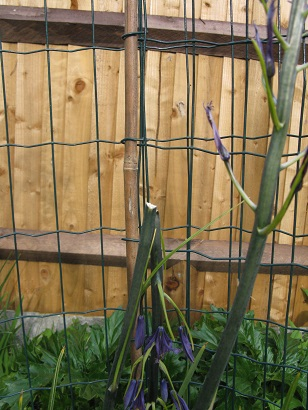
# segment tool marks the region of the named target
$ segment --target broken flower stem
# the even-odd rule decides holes
[[[302,158],[305,156],[307,149],[305,149],[302,151],[297,155],[288,161],[284,163],[281,164],[280,169],[280,170],[284,170],[288,168],[290,166],[297,162]]]
[[[244,190],[241,185],[237,180],[233,172],[233,170],[229,161],[225,161],[225,164],[230,177],[234,185],[237,189],[242,198],[251,209],[255,212],[257,208],[256,204],[250,199]]]

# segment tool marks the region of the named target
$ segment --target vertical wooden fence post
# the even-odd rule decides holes
[[[137,36],[128,34],[137,32],[137,0],[126,0],[125,7],[125,14],[126,18],[125,27],[125,32],[127,36],[125,39],[125,138],[127,138],[125,142],[124,171],[125,216],[126,236],[129,239],[138,239],[138,168],[137,145],[137,135],[138,113],[138,51]],[[137,243],[129,240],[126,242],[127,258],[127,271],[128,289],[130,289],[137,251]]]
[[[126,0],[125,5],[125,33],[127,36],[125,39],[125,139],[126,137],[125,145],[124,166],[123,170],[124,174],[125,217],[126,234],[126,238],[130,240],[126,241],[127,278],[128,294],[130,291],[136,258],[138,244],[130,239],[136,239],[139,237],[138,226],[138,166],[137,143],[136,139],[137,135],[138,113],[138,49],[137,36],[129,33],[137,33],[137,0]],[[131,350],[131,359],[133,363],[138,358],[139,354],[132,345]]]

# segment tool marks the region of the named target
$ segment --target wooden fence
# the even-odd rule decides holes
[[[121,230],[117,232],[107,228],[105,246],[108,250],[109,235],[124,236],[123,146],[120,142],[124,137],[124,51],[96,50],[96,78],[94,78],[93,51],[76,45],[49,45],[56,50],[49,53],[50,72],[44,43],[11,42],[7,37],[3,43],[3,77],[5,81],[5,97],[1,84],[0,113],[0,187],[2,203],[0,215],[0,234],[4,236],[12,229],[12,205],[10,196],[9,169],[12,177],[15,226],[17,231],[29,230],[35,233],[54,231],[56,218],[51,149],[51,130],[54,140],[57,202],[59,229],[73,232],[90,231],[99,228],[98,177],[96,131],[98,122],[100,143],[100,170],[104,226]],[[215,106],[214,116],[222,135],[247,136],[243,161],[243,138],[234,138],[233,145],[235,172],[239,180],[245,174],[245,188],[252,200],[257,200],[262,168],[269,138],[252,139],[271,132],[266,96],[263,88],[259,63],[255,60],[198,54],[195,58],[196,103],[195,120],[196,149],[193,156],[194,166],[192,185],[192,226],[203,226],[230,207],[230,180],[219,157],[203,150],[215,152],[213,142],[202,138],[211,138],[211,131],[205,119],[202,103],[212,100]],[[148,148],[150,199],[158,208],[163,229],[186,225],[187,191],[186,141],[183,137],[187,135],[187,61],[192,82],[193,57],[181,53],[152,51],[146,53],[145,94],[147,137],[153,139],[153,148]],[[98,251],[95,247],[96,262],[80,258],[80,252],[91,254],[90,239],[78,245],[72,236],[61,244],[70,256],[65,259],[60,273],[56,252],[54,258],[46,256],[50,243],[40,236],[33,245],[30,238],[19,239],[21,292],[25,311],[62,312],[60,279],[62,274],[66,311],[88,311],[106,307],[111,308],[125,305],[127,297],[125,263],[121,242],[117,241],[118,257],[106,263],[104,288],[107,298],[104,306],[103,297],[102,270]],[[289,270],[282,266],[275,267],[271,278],[268,268],[262,268],[255,285],[250,306],[259,318],[266,318],[270,283],[272,287],[271,320],[284,322],[291,288],[290,317],[299,326],[308,325],[308,311],[300,288],[308,288],[307,269],[297,269],[290,283]],[[226,308],[228,299],[228,282],[231,287],[231,300],[237,288],[237,264],[228,278],[225,265],[194,263],[191,267],[191,309],[206,309],[212,304]],[[294,201],[274,238],[277,245],[291,245],[295,234],[295,262],[307,265],[308,257],[308,185],[307,178],[296,202],[296,227],[294,223]],[[299,150],[299,123],[302,118],[301,148],[307,146],[308,123],[307,94],[303,96],[303,74],[297,80],[290,129],[291,134],[284,152],[291,155]],[[186,293],[186,263],[178,257],[165,273],[165,288],[176,301],[185,307]],[[223,0],[194,1],[196,19],[226,22],[230,20],[230,2]],[[250,2],[248,14],[245,8],[246,0],[233,1],[233,19],[242,29],[248,15],[250,23],[265,24],[263,9],[259,1]],[[242,229],[232,229],[233,246],[238,251],[240,238],[245,244],[250,239],[247,230],[252,229],[253,215],[245,206],[243,214],[238,207],[233,213],[233,225]],[[183,0],[147,0],[148,14],[183,18]],[[206,254],[212,243],[212,256],[217,256],[219,246],[224,246],[224,256],[228,256],[229,229],[205,232],[198,243]],[[91,10],[91,0],[47,0],[49,9]],[[296,168],[296,164],[280,174],[278,206],[284,201]],[[123,13],[123,0],[96,0],[95,11]],[[291,261],[291,247],[277,246],[276,258],[287,264]],[[185,239],[186,229],[180,228],[164,232],[171,246],[174,239]],[[285,1],[281,2],[281,26],[287,28],[290,3]],[[4,237],[0,242],[0,257],[4,257],[14,244]],[[16,1],[16,6],[43,7],[43,0]],[[14,299],[18,294],[17,277],[13,275],[7,287]],[[215,228],[230,226],[230,217],[226,216],[215,224]],[[96,80],[98,101],[98,119],[95,105],[94,80]],[[14,1],[0,1],[0,5],[15,6]],[[10,144],[10,164],[6,142],[7,130]],[[50,125],[50,91],[52,106],[52,131]],[[239,195],[234,191],[233,202],[239,203]],[[187,1],[188,19],[192,2]],[[231,139],[226,138],[226,144],[231,150]],[[234,102],[234,114],[232,122],[232,97]],[[0,7],[0,21],[5,12]],[[271,253],[264,262],[271,263]],[[29,35],[20,29],[21,37]],[[6,130],[6,113],[9,125]],[[142,203],[142,185],[140,195]]]

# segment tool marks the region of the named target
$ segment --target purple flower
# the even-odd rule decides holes
[[[257,44],[262,54],[263,58],[264,58],[263,46],[259,35],[258,29],[256,25],[257,24],[254,24],[255,32],[255,36]]]
[[[274,0],[272,0],[271,4],[268,9],[267,18],[267,35],[268,39],[266,51],[266,55],[264,56],[263,46],[261,40],[259,36],[258,30],[256,25],[254,25],[255,29],[255,33],[256,41],[265,61],[266,65],[267,76],[269,79],[273,77],[275,73],[275,67],[273,53],[273,19],[275,8],[274,4]]]
[[[167,402],[168,398],[168,384],[166,380],[164,379],[162,379],[161,382],[161,397],[164,402]]]
[[[182,344],[184,351],[186,355],[191,362],[194,362],[194,356],[193,356],[191,344],[187,334],[186,328],[182,326],[179,326],[178,331],[179,329],[179,334]]]
[[[145,353],[153,344],[154,342],[157,355],[157,361],[158,361],[163,358],[165,354],[171,351],[175,353],[177,353],[181,350],[173,348],[173,343],[171,339],[166,332],[163,326],[159,326],[153,335],[149,337],[145,347]]]
[[[129,385],[126,393],[124,397],[124,406],[125,410],[144,410],[146,409],[145,405],[144,394],[143,388],[141,388],[139,394],[138,392],[140,385],[143,381],[139,380],[132,379]]]
[[[275,72],[275,66],[273,54],[273,20],[275,8],[274,4],[274,0],[272,0],[272,1],[269,7],[267,15],[267,31],[268,39],[266,53],[265,59],[266,65],[266,69],[268,78],[272,78],[274,76]]]
[[[211,100],[211,102],[206,105],[206,106],[203,104],[207,117],[208,120],[213,130],[214,136],[214,140],[216,147],[221,159],[224,161],[228,161],[230,157],[230,153],[228,151],[222,143],[221,138],[220,136],[212,115],[213,106]]]
[[[135,345],[136,349],[140,349],[143,344],[145,339],[145,320],[143,315],[139,315],[137,321],[136,333],[135,340]]]
[[[180,396],[173,390],[171,390],[171,397],[176,409],[177,410],[189,410],[189,409],[184,399]]]

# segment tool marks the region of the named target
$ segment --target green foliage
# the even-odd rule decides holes
[[[225,409],[225,403],[227,399],[229,408],[241,408],[264,409],[262,400],[248,396],[263,397],[264,391],[267,402],[266,408],[272,410],[280,408],[281,398],[285,400],[299,369],[308,370],[308,334],[296,330],[285,334],[285,328],[268,327],[262,322],[254,320],[254,312],[248,312],[239,332],[235,350],[230,359],[222,380],[225,389],[221,388],[218,392],[215,409]],[[206,375],[214,353],[217,348],[220,337],[227,320],[227,313],[222,309],[217,309],[213,307],[211,312],[207,312],[196,324],[192,334],[196,343],[200,344],[207,343],[207,352],[201,361],[199,371]],[[290,403],[289,409],[305,409],[307,405],[306,391],[307,373],[302,373],[298,378],[297,384],[294,388],[294,393]],[[234,396],[229,388],[234,388],[236,390]]]
[[[306,386],[308,362],[308,334],[297,329],[285,334],[284,328],[268,327],[262,322],[254,320],[253,312],[248,312],[240,329],[236,349],[231,357],[216,397],[215,410],[236,409],[263,409],[263,392],[265,392],[266,410],[276,410],[282,407],[281,401],[283,397],[283,405],[287,400],[288,409],[303,409],[307,408],[306,395]],[[68,373],[68,356],[69,358],[72,387],[76,409],[97,409],[102,408],[108,376],[108,363],[112,362],[123,323],[124,312],[116,311],[111,317],[106,319],[107,336],[105,332],[105,325],[85,325],[76,320],[67,330],[67,345],[64,331],[53,331],[49,329],[31,340],[26,340],[33,397],[36,408],[47,409],[51,393],[51,388],[57,368],[57,381],[54,396],[54,409],[70,409],[72,402]],[[206,345],[205,351],[199,354],[198,365],[191,379],[189,390],[189,401],[192,406],[196,400],[200,386],[209,368],[227,319],[227,312],[213,307],[211,312],[205,312],[195,325],[192,333],[196,348],[196,356],[200,347]],[[0,409],[30,408],[30,396],[26,360],[22,347],[18,347],[10,373],[2,376],[0,382]],[[187,372],[187,362],[180,356],[168,352],[164,361],[176,388],[180,388]],[[126,383],[120,382],[117,409],[123,409],[122,402]],[[127,361],[122,378],[128,380],[130,369]],[[59,356],[63,346],[67,346],[68,354]],[[18,407],[22,395],[22,406]]]
[[[301,287],[302,293],[303,293],[305,302],[308,303],[308,289],[302,288]]]
[[[124,311],[116,311],[111,317],[106,319],[107,336],[104,324],[88,326],[76,320],[66,331],[66,339],[64,330],[52,332],[49,328],[36,337],[27,340],[27,350],[33,399],[36,408],[47,409],[53,380],[57,368],[57,384],[54,396],[54,408],[65,409],[71,409],[73,395],[76,409],[92,409],[101,408],[105,393],[109,370],[108,365],[112,361],[117,344],[124,315]],[[7,409],[18,408],[19,397],[22,391],[23,409],[27,409],[30,403],[30,394],[26,359],[22,348],[20,348],[15,357],[14,370],[0,379],[0,409]],[[66,345],[66,354],[59,363],[59,355],[62,350]],[[125,366],[123,377],[128,377],[128,367]],[[70,382],[68,367],[68,362],[72,386],[72,391],[69,386]],[[123,395],[122,387],[120,388]]]
[[[5,292],[5,286],[15,266],[15,263],[8,267],[8,260],[3,263],[0,270],[0,274],[4,272],[4,277],[0,285],[0,379],[4,376],[8,374],[12,370],[15,359],[16,351],[17,347],[16,340],[16,333],[20,327],[17,323],[17,318],[20,313],[20,309],[18,308],[15,313],[15,317],[12,319],[7,317],[7,310],[10,306],[10,295]]]

